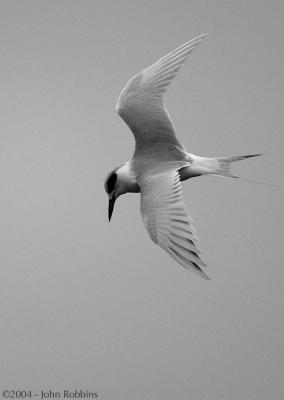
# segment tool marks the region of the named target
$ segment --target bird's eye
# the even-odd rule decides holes
[[[112,192],[113,192],[117,179],[117,175],[115,172],[110,174],[105,183],[105,189],[108,194]]]

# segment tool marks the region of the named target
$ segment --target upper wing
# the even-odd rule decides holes
[[[175,130],[171,119],[165,107],[163,100],[163,95],[171,81],[184,63],[189,55],[206,35],[206,33],[184,44],[160,59],[152,65],[130,79],[121,93],[116,104],[116,110],[133,132],[136,142],[136,149],[140,145],[144,147],[154,142],[161,142],[171,143],[181,148],[183,147],[176,137]]]
[[[197,273],[206,279],[210,279],[200,268],[207,266],[200,257],[200,250],[197,244],[198,240],[195,234],[195,231],[192,225],[192,220],[183,202],[182,195],[182,190],[179,173],[176,169],[172,169],[152,175],[146,175],[141,177],[139,182],[141,190],[141,212],[144,223],[152,240],[160,246],[172,256],[180,265]]]

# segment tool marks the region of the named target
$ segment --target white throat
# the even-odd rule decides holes
[[[140,192],[140,188],[137,182],[136,176],[131,165],[131,164],[130,160],[120,167],[116,171],[118,178],[119,185],[118,189],[120,193],[119,194],[125,193],[128,192],[133,192],[135,193]]]

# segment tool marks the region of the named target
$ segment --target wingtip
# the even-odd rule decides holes
[[[208,35],[208,33],[204,33],[198,36],[194,39],[192,40],[201,40],[205,39]]]
[[[203,275],[202,275],[204,279],[209,280],[207,281],[211,281],[213,279],[206,274],[204,272]]]
[[[195,270],[195,271],[200,277],[209,281],[213,279],[210,277],[200,268],[199,270]]]

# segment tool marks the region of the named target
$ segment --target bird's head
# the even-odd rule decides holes
[[[126,193],[127,191],[126,178],[120,169],[120,167],[118,167],[110,172],[106,177],[104,185],[105,186],[105,190],[109,197],[108,215],[109,221],[110,221],[113,211],[115,202],[118,197],[122,194]]]

